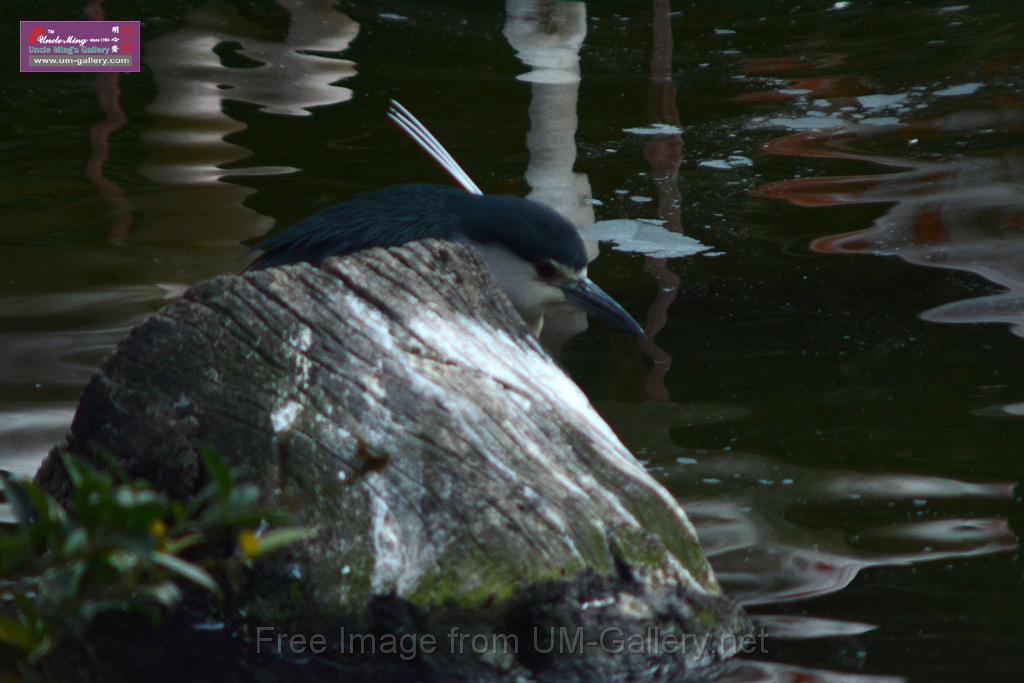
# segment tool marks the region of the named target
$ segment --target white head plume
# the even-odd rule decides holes
[[[451,176],[463,189],[472,194],[483,195],[482,191],[429,130],[407,109],[397,101],[391,99],[388,117],[395,123]]]

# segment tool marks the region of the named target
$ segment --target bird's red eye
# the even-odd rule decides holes
[[[556,267],[549,261],[541,261],[535,265],[536,272],[542,279],[550,279],[554,277],[556,273]]]

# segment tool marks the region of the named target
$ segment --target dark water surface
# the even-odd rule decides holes
[[[138,76],[7,75],[2,79],[0,198],[0,468],[31,474],[47,448],[62,437],[84,382],[125,331],[197,280],[242,268],[252,240],[359,192],[399,182],[446,181],[384,118],[388,98],[397,97],[423,117],[485,191],[525,195],[552,204],[604,242],[590,273],[646,326],[655,341],[640,349],[605,328],[571,317],[553,318],[544,337],[626,443],[687,506],[725,587],[768,625],[768,653],[732,665],[723,681],[1013,681],[1024,668],[1024,568],[1017,547],[1024,454],[1024,9],[1020,2],[593,2],[335,2],[193,2],[5,3],[6,23],[28,16],[142,19],[145,68]]]

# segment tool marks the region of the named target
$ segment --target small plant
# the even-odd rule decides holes
[[[146,481],[130,481],[112,460],[104,471],[66,454],[61,454],[72,486],[67,509],[32,482],[4,478],[2,500],[10,505],[16,523],[0,526],[0,656],[13,653],[15,660],[30,666],[49,653],[65,638],[84,639],[91,621],[101,613],[115,611],[141,613],[157,625],[165,611],[178,606],[182,597],[180,582],[189,582],[218,597],[222,593],[214,573],[233,574],[262,555],[312,536],[311,530],[293,527],[271,528],[286,522],[284,515],[262,508],[256,486],[239,484],[220,457],[208,452],[201,454],[210,482],[188,501],[176,501],[154,490]],[[220,560],[194,561],[185,556],[199,556],[197,545],[221,543],[233,538],[233,552],[220,552]]]

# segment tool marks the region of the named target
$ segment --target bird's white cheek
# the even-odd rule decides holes
[[[506,294],[522,317],[528,321],[537,319],[542,313],[545,306],[565,301],[564,293],[559,289],[539,279],[533,265],[520,258],[508,249],[493,245],[473,245],[487,264],[493,278]]]

